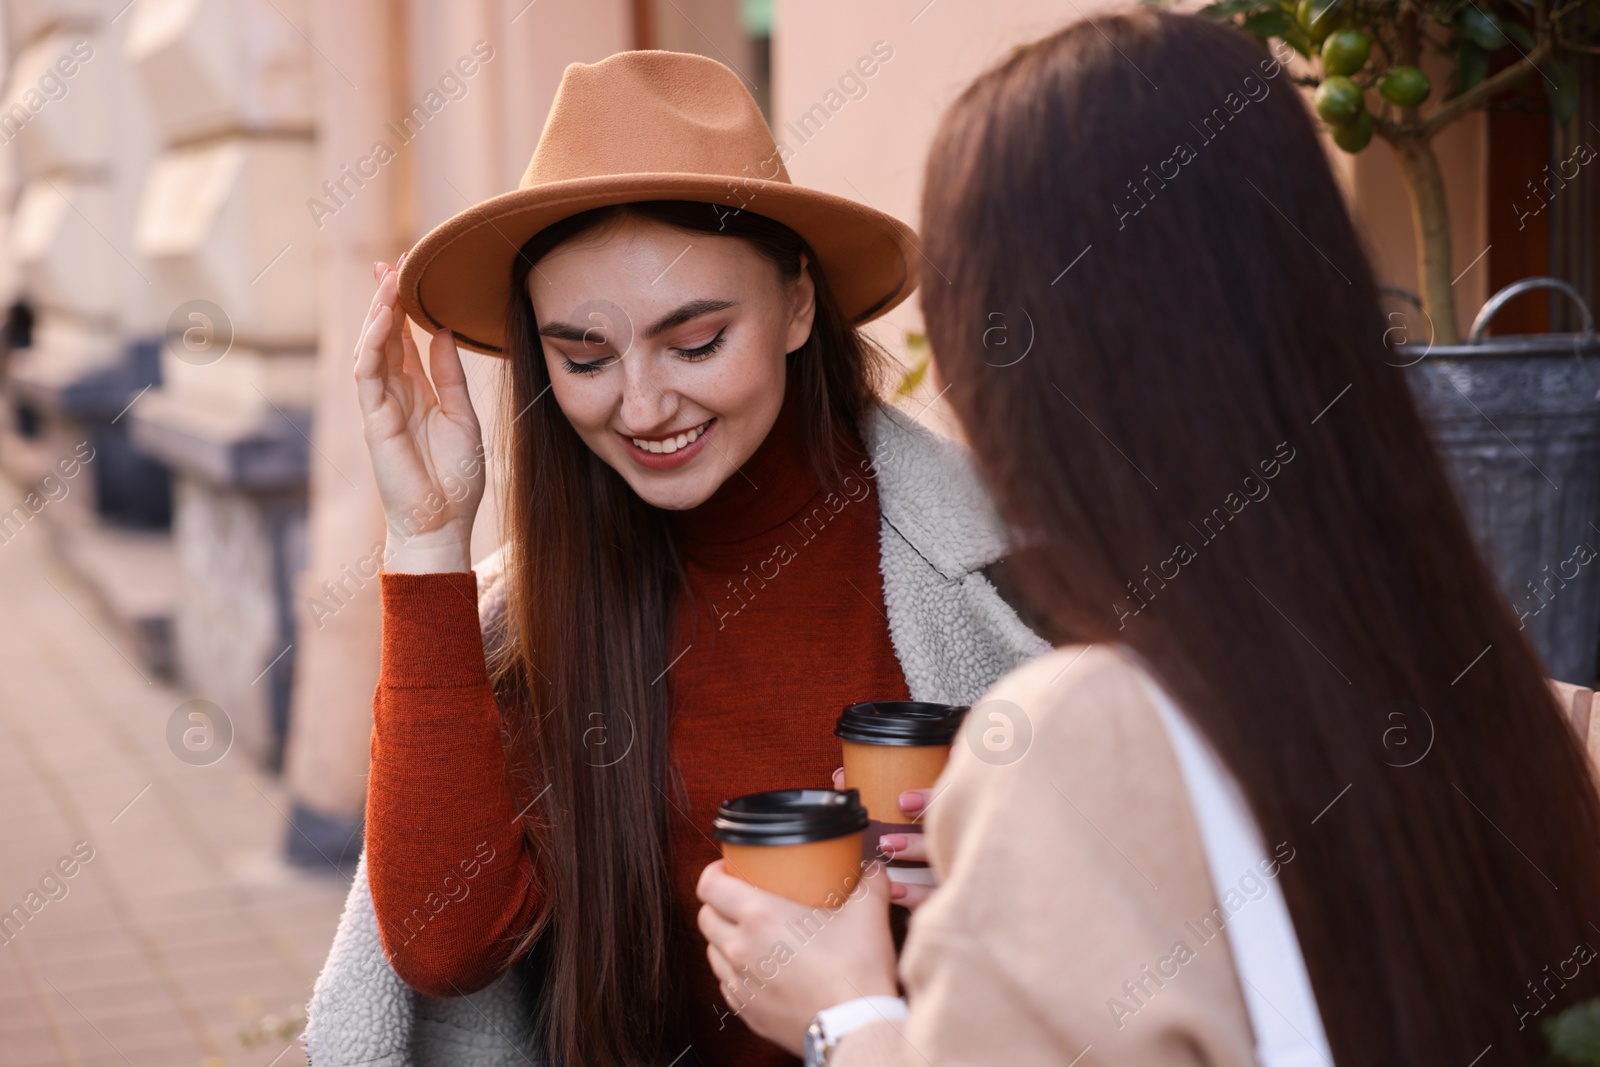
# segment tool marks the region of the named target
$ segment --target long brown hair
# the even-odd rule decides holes
[[[503,444],[506,454],[507,632],[490,646],[490,669],[506,728],[508,758],[525,794],[524,828],[542,898],[541,913],[515,952],[539,945],[541,1028],[553,1064],[660,1064],[681,1051],[687,1006],[675,977],[684,968],[685,932],[673,923],[668,841],[673,803],[681,807],[671,750],[667,686],[654,684],[669,663],[672,613],[682,580],[679,556],[667,515],[642,501],[622,478],[587,447],[546,392],[550,380],[527,287],[528,273],[559,244],[632,215],[696,233],[743,239],[773,263],[784,279],[798,278],[806,245],[792,230],[763,216],[686,201],[635,203],[597,209],[558,222],[523,244],[514,267]],[[786,389],[798,391],[805,420],[807,448],[820,473],[830,474],[856,444],[859,423],[875,391],[879,353],[843,318],[821,272],[808,265],[817,294],[812,334],[789,358]]]
[[[1296,847],[1280,876],[1335,1056],[1340,1064],[1471,1063],[1493,1045],[1492,1062],[1534,1064],[1542,1054],[1538,1023],[1600,989],[1600,928],[1600,811],[1584,753],[1546,685],[1541,665],[1477,553],[1440,458],[1387,347],[1375,281],[1299,93],[1269,54],[1241,34],[1196,18],[1147,9],[1072,25],[981,76],[949,110],[932,148],[925,189],[923,307],[949,395],[1002,512],[1030,547],[1015,561],[1028,594],[1061,641],[1122,642],[1152,666],[1237,776],[1267,840]]]

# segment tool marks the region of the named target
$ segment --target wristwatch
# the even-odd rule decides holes
[[[903,998],[890,996],[868,996],[849,1001],[821,1011],[815,1016],[807,1030],[804,1045],[804,1067],[825,1067],[838,1045],[847,1034],[878,1020],[897,1021],[905,1019],[908,1015],[907,1003]]]

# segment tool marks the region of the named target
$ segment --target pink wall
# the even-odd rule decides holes
[[[773,121],[776,134],[794,152],[787,165],[793,181],[863,201],[915,225],[918,217],[922,169],[928,145],[942,110],[978,73],[1004,58],[1015,44],[1045,35],[1076,17],[1073,4],[1035,0],[1008,0],[1003,4],[962,0],[904,0],[863,4],[850,0],[777,0],[773,49]],[[819,130],[809,125],[805,141],[788,129],[832,90],[840,90],[846,101]],[[895,332],[918,328],[921,319],[913,299],[890,314],[878,334],[893,344]],[[849,79],[862,57],[880,58],[874,74],[855,89]],[[1114,9],[1121,4],[1080,0],[1078,7],[1086,14]]]
[[[944,108],[974,76],[1005,57],[1013,46],[1045,35],[1076,19],[1126,9],[1127,0],[1003,0],[896,0],[863,4],[852,0],[777,0],[773,66],[774,129],[795,153],[787,165],[794,181],[865,201],[915,224],[918,218],[922,167],[935,125]],[[1334,150],[1332,158],[1383,282],[1416,290],[1409,204],[1388,146],[1376,141],[1357,158]],[[1470,118],[1444,134],[1437,144],[1453,210],[1454,273],[1465,268],[1486,244],[1483,198],[1484,146],[1481,118]],[[893,53],[858,90],[804,144],[784,128],[823,98],[879,40]],[[1463,327],[1486,296],[1484,262],[1477,264],[1457,285]],[[887,317],[888,334],[918,327],[919,317],[914,299]],[[1179,9],[1195,10],[1199,3],[1181,3]]]

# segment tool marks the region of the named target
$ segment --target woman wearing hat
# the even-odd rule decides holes
[[[382,586],[384,618],[363,865],[311,1007],[307,1044],[318,1067],[367,1062],[521,1063],[531,1049],[568,1064],[780,1064],[793,1058],[752,1034],[725,1006],[696,927],[695,878],[718,855],[709,830],[720,800],[752,791],[827,784],[839,758],[831,727],[841,705],[870,698],[971,702],[1005,671],[1048,646],[1024,626],[984,573],[1006,553],[1005,533],[960,449],[876,400],[881,354],[857,330],[912,291],[913,234],[899,221],[853,201],[794,186],[758,108],[731,71],[703,57],[639,51],[568,68],[522,185],[441,224],[381,278],[354,362],[362,413],[390,533]],[[457,345],[505,356],[504,548],[472,567],[470,529],[483,489],[482,444]],[[425,369],[400,313],[433,331]],[[915,903],[926,889],[902,886],[901,902]]]

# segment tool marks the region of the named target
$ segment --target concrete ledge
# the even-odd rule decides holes
[[[139,450],[178,471],[219,487],[262,491],[300,488],[308,484],[310,413],[293,411],[244,414],[197,407],[154,389],[140,398],[129,411],[134,444]]]
[[[103,422],[116,419],[137,391],[160,383],[159,341],[140,341],[126,345],[121,359],[111,365],[86,367],[72,360],[60,359],[15,360],[8,376],[15,395],[51,415],[86,422]]]
[[[316,810],[296,800],[291,810],[290,823],[285,845],[285,857],[292,866],[325,874],[339,874],[348,879],[354,876],[362,848],[364,819],[360,816],[333,815]]]
[[[179,582],[176,555],[171,536],[163,532],[128,530],[96,523],[63,522],[56,525],[57,544],[66,563],[90,589],[146,669],[168,680],[175,676],[173,624]]]

